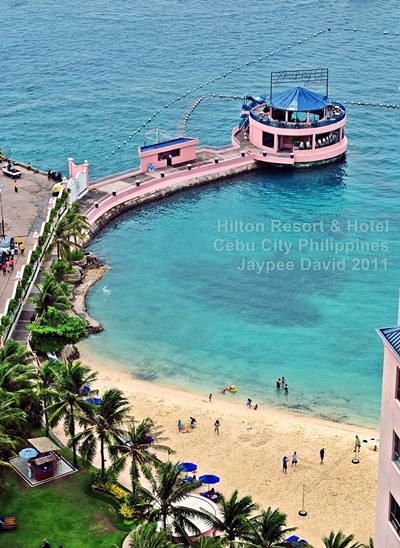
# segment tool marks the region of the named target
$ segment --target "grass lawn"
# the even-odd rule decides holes
[[[12,471],[4,472],[8,490],[0,498],[0,515],[9,517],[14,516],[18,518],[18,524],[16,530],[0,532],[0,548],[38,548],[42,543],[43,539],[47,538],[53,547],[57,548],[61,545],[65,548],[110,548],[114,546],[120,547],[127,533],[119,531],[115,528],[117,520],[116,510],[111,506],[103,502],[87,496],[84,491],[89,481],[89,472],[81,471],[34,488],[30,487]]]

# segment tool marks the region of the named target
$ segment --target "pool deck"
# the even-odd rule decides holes
[[[34,487],[56,480],[61,477],[77,472],[77,469],[72,466],[67,460],[60,456],[60,461],[54,473],[54,476],[40,481],[36,480],[35,477],[28,477],[27,459],[19,457],[14,457],[9,459],[9,461],[18,475],[26,482],[29,486]]]

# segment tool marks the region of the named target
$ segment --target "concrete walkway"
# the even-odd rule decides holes
[[[30,171],[18,165],[18,169],[23,172],[21,178],[17,179],[18,193],[15,192],[13,179],[5,175],[0,171],[1,196],[2,214],[4,221],[5,235],[14,237],[21,236],[25,244],[24,256],[17,254],[14,271],[4,276],[0,273],[0,314],[3,314],[7,299],[11,297],[16,279],[16,275],[26,261],[29,252],[33,247],[33,235],[35,231],[40,231],[42,224],[46,219],[49,201],[52,196],[53,181],[48,181],[47,176],[35,170]],[[3,161],[0,165],[1,169],[7,162]]]

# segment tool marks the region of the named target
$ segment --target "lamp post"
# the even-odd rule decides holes
[[[2,237],[4,240],[5,236],[5,228],[3,211],[2,192],[3,184],[0,184],[0,200],[1,218],[1,225]]]

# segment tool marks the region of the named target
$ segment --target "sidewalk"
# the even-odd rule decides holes
[[[18,169],[23,172],[21,178],[17,179],[18,193],[14,191],[14,180],[0,172],[0,185],[3,185],[0,194],[0,214],[4,220],[5,235],[14,237],[21,236],[25,244],[24,257],[20,253],[16,256],[14,271],[4,276],[0,274],[0,315],[4,314],[4,308],[7,300],[11,297],[17,273],[26,261],[29,252],[33,247],[33,235],[35,231],[39,232],[47,214],[49,201],[52,196],[53,181],[48,181],[47,176],[26,169],[18,165]],[[0,169],[5,166],[7,162],[3,161],[0,165]]]

